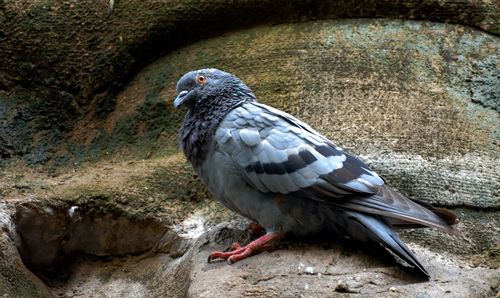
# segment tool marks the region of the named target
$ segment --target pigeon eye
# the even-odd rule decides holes
[[[197,79],[197,82],[201,85],[202,85],[206,82],[206,78],[204,76],[200,75],[198,75],[196,79]]]

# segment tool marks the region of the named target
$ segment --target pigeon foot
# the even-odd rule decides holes
[[[280,239],[284,236],[284,233],[273,232],[269,232],[264,235],[248,244],[249,245],[242,246],[237,243],[233,243],[231,247],[231,252],[226,252],[216,251],[211,253],[208,258],[208,262],[211,262],[212,260],[219,259],[227,260],[228,263],[231,264],[246,258],[262,251],[269,250],[274,242]]]

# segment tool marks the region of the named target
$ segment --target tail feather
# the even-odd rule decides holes
[[[413,202],[418,204],[430,210],[437,215],[445,222],[449,225],[453,225],[458,224],[459,220],[456,214],[450,210],[444,208],[436,207],[433,206],[427,203],[415,199],[411,199]]]
[[[352,211],[347,211],[348,216],[351,221],[347,228],[347,232],[355,239],[363,241],[371,240],[378,243],[423,275],[429,279],[430,275],[409,249],[402,241],[393,229],[379,217]],[[359,225],[353,224],[352,220],[360,224]]]
[[[434,227],[452,234],[459,234],[459,230],[450,225],[457,223],[457,216],[452,212],[442,208],[437,208],[423,202],[409,199],[400,193],[385,184],[380,189],[378,193],[370,196],[364,196],[350,197],[344,200],[330,201],[331,204],[345,209],[358,211],[369,214],[379,215],[385,218],[389,224],[399,228],[428,227]]]
[[[458,223],[458,219],[456,215],[452,211],[442,208],[434,207],[430,205],[427,206],[423,205],[428,209],[434,213],[442,219],[448,226],[445,231],[453,235],[459,235],[460,231],[456,227],[452,226]],[[402,229],[421,228],[429,227],[429,225],[420,224],[413,222],[409,222],[408,220],[393,218],[388,217],[387,220],[390,225],[398,229]],[[445,229],[439,228],[443,231]]]

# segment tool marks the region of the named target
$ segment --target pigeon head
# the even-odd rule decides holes
[[[251,100],[255,100],[255,97],[250,89],[239,79],[235,76],[229,73],[213,68],[208,68],[188,72],[181,77],[177,84],[176,90],[178,94],[173,104],[176,109],[183,106],[192,111],[201,106],[206,106],[207,104],[216,105],[232,105],[238,102],[242,102]]]

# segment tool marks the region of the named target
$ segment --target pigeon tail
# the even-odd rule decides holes
[[[354,239],[365,242],[372,241],[378,243],[390,252],[398,257],[419,273],[429,279],[430,275],[417,259],[411,251],[402,241],[394,230],[379,217],[352,211],[348,211],[348,217],[351,223],[346,227],[347,231],[346,232]]]
[[[459,221],[458,217],[457,216],[453,211],[443,208],[439,207],[435,207],[429,204],[416,199],[412,199],[410,200],[430,210],[448,225],[450,226],[451,230],[449,229],[444,229],[448,232],[452,234],[459,235],[460,231],[451,225],[456,225]]]
[[[376,194],[369,196],[363,196],[351,197],[345,200],[329,201],[330,204],[347,210],[358,211],[363,213],[382,216],[387,222],[391,226],[398,229],[427,227],[433,227],[454,235],[458,235],[460,233],[458,229],[452,226],[458,222],[457,216],[452,211],[442,208],[438,208],[417,200],[407,198],[403,195],[389,186],[383,185]]]

